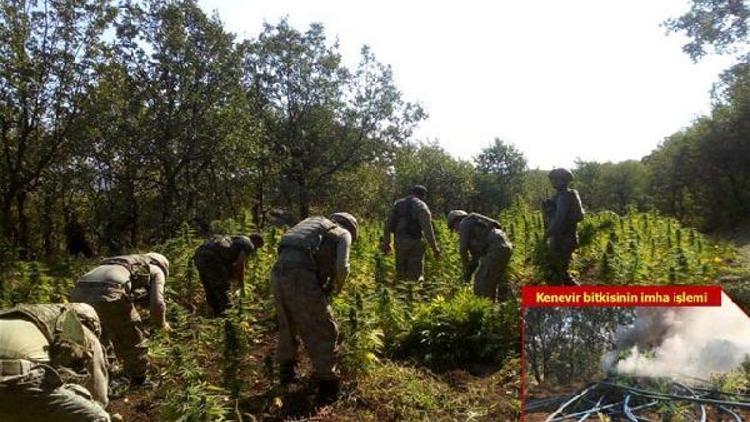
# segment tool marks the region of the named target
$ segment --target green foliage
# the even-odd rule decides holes
[[[516,340],[520,329],[517,304],[509,302],[497,308],[488,300],[476,297],[467,290],[463,290],[451,299],[437,298],[431,302],[417,307],[414,313],[414,320],[409,330],[397,342],[394,353],[399,358],[411,358],[420,363],[437,370],[443,370],[451,368],[464,368],[473,364],[498,364],[515,351]]]
[[[720,0],[692,0],[690,4],[690,9],[682,15],[676,18],[669,19],[664,23],[668,29],[673,32],[684,33],[690,40],[682,47],[683,51],[696,61],[711,52],[722,54],[731,53],[747,53],[744,45],[748,39],[748,19],[750,19],[750,5],[741,0],[728,1]]]
[[[527,167],[527,161],[523,153],[514,146],[496,137],[493,142],[482,150],[475,158],[476,170],[476,197],[473,208],[477,211],[492,215],[505,208],[510,206],[517,194],[521,193]]]

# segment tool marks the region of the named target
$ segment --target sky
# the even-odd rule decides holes
[[[469,160],[497,136],[525,153],[531,168],[571,167],[576,160],[617,161],[640,158],[652,151],[665,137],[689,125],[696,117],[710,112],[710,90],[720,72],[732,64],[731,57],[708,57],[695,64],[682,52],[683,36],[667,33],[660,25],[668,17],[676,17],[688,9],[688,0],[646,0],[612,1],[590,0],[486,1],[368,0],[200,0],[201,6],[208,11],[217,11],[228,30],[243,38],[255,38],[265,22],[274,23],[286,15],[293,26],[303,31],[311,22],[322,22],[331,41],[338,38],[346,64],[355,66],[362,46],[369,44],[379,61],[392,65],[397,83],[407,100],[421,103],[429,115],[414,134],[414,139],[438,142],[447,152]]]

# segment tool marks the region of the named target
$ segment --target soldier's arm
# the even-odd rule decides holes
[[[165,316],[166,310],[166,306],[164,297],[165,279],[164,273],[161,269],[154,265],[150,265],[151,278],[149,295],[150,311],[150,319],[153,325],[159,327],[168,327]]]
[[[335,294],[338,294],[342,289],[345,281],[349,273],[349,258],[351,242],[351,236],[349,232],[345,231],[343,232],[337,244],[335,268],[334,276],[332,282],[332,289]]]
[[[556,208],[554,216],[551,221],[548,230],[548,234],[555,235],[559,233],[562,228],[562,225],[569,211],[571,205],[570,200],[570,195],[562,194],[558,196],[556,203]]]
[[[245,270],[247,254],[242,250],[233,264],[233,272],[235,279],[239,284],[240,290],[244,296],[245,286]]]
[[[469,280],[476,267],[476,263],[472,256],[471,258],[469,252],[469,247],[471,226],[468,224],[459,224],[459,236],[460,240],[459,247],[459,252],[461,259],[465,280]]]
[[[427,206],[423,205],[416,208],[417,215],[417,219],[419,223],[426,240],[435,253],[435,254],[440,255],[440,250],[437,244],[432,224],[431,212]]]

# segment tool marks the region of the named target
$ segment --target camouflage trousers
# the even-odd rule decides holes
[[[231,287],[232,271],[231,266],[228,266],[212,253],[209,251],[198,251],[194,257],[194,262],[198,271],[200,279],[204,289],[207,302],[213,311],[215,315],[223,315],[227,309],[231,308],[233,305],[230,295]]]
[[[551,285],[578,285],[577,281],[570,273],[569,269],[573,253],[577,245],[575,238],[571,239],[560,239],[562,240],[550,239],[549,245],[550,249],[551,267],[552,272],[551,279],[547,281]]]
[[[125,375],[131,379],[145,376],[148,366],[148,347],[141,328],[141,318],[127,293],[119,286],[113,284],[80,282],[71,293],[71,301],[86,303],[93,306],[100,318],[102,329],[102,337],[111,341],[114,347],[115,353],[122,362]]]
[[[498,299],[502,301],[506,299],[508,294],[508,289],[507,280],[505,279],[507,267],[512,253],[512,247],[496,245],[489,248],[485,254],[481,256],[474,280],[474,295],[488,298],[494,301]]]
[[[110,422],[109,414],[95,401],[84,387],[72,384],[63,384],[50,368],[38,367],[30,371],[25,377],[0,383],[0,419],[4,422],[43,422],[47,421],[64,422]]]
[[[420,238],[416,239],[405,236],[397,236],[394,243],[395,248],[396,270],[397,279],[402,280],[410,280],[417,281],[422,279],[424,275],[425,242]]]
[[[313,365],[313,378],[319,380],[330,380],[337,379],[337,344],[338,330],[329,304],[313,270],[301,268],[284,268],[283,263],[277,263],[272,272],[271,279],[279,326],[279,342],[277,350],[277,362],[281,365],[295,364],[297,360],[298,334],[301,338]]]

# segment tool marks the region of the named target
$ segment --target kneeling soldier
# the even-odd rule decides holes
[[[230,294],[232,278],[239,283],[240,288],[244,290],[244,271],[247,257],[256,250],[264,245],[264,239],[258,234],[254,234],[249,237],[243,236],[224,236],[218,235],[208,240],[198,248],[193,258],[206,294],[206,300],[216,316],[223,315],[232,305]]]
[[[23,421],[98,422],[111,420],[104,408],[108,404],[107,389],[108,377],[104,352],[98,338],[100,331],[99,320],[94,309],[84,303],[62,304],[22,305],[6,310],[0,310],[0,420],[6,422]]]
[[[337,372],[337,342],[338,330],[326,295],[339,293],[348,274],[350,245],[357,238],[358,226],[357,220],[350,214],[341,212],[332,214],[329,219],[322,217],[311,217],[304,220],[288,231],[281,239],[278,258],[273,268],[271,278],[279,326],[279,343],[277,351],[277,360],[280,365],[280,376],[282,384],[293,382],[297,379],[296,370],[298,344],[296,336],[300,335],[313,364],[313,379],[318,384],[318,403],[331,403],[338,395],[340,384]]]
[[[123,368],[132,385],[145,384],[148,365],[148,347],[141,328],[141,318],[133,303],[143,298],[148,298],[150,306],[150,320],[156,328],[170,329],[165,319],[164,287],[170,263],[162,254],[153,253],[119,256],[105,259],[100,266],[89,272],[79,279],[71,295],[72,301],[88,303],[93,306],[101,319],[103,335],[112,342],[117,357],[123,361]]]
[[[474,285],[474,291],[475,295],[488,298],[494,301],[499,295],[500,301],[505,300],[508,293],[507,283],[503,280],[512,252],[512,245],[498,222],[483,215],[475,213],[470,214],[461,210],[453,210],[448,215],[448,224],[451,229],[458,232],[460,237],[460,245],[459,249],[465,274],[465,280],[469,281],[476,269]]]

